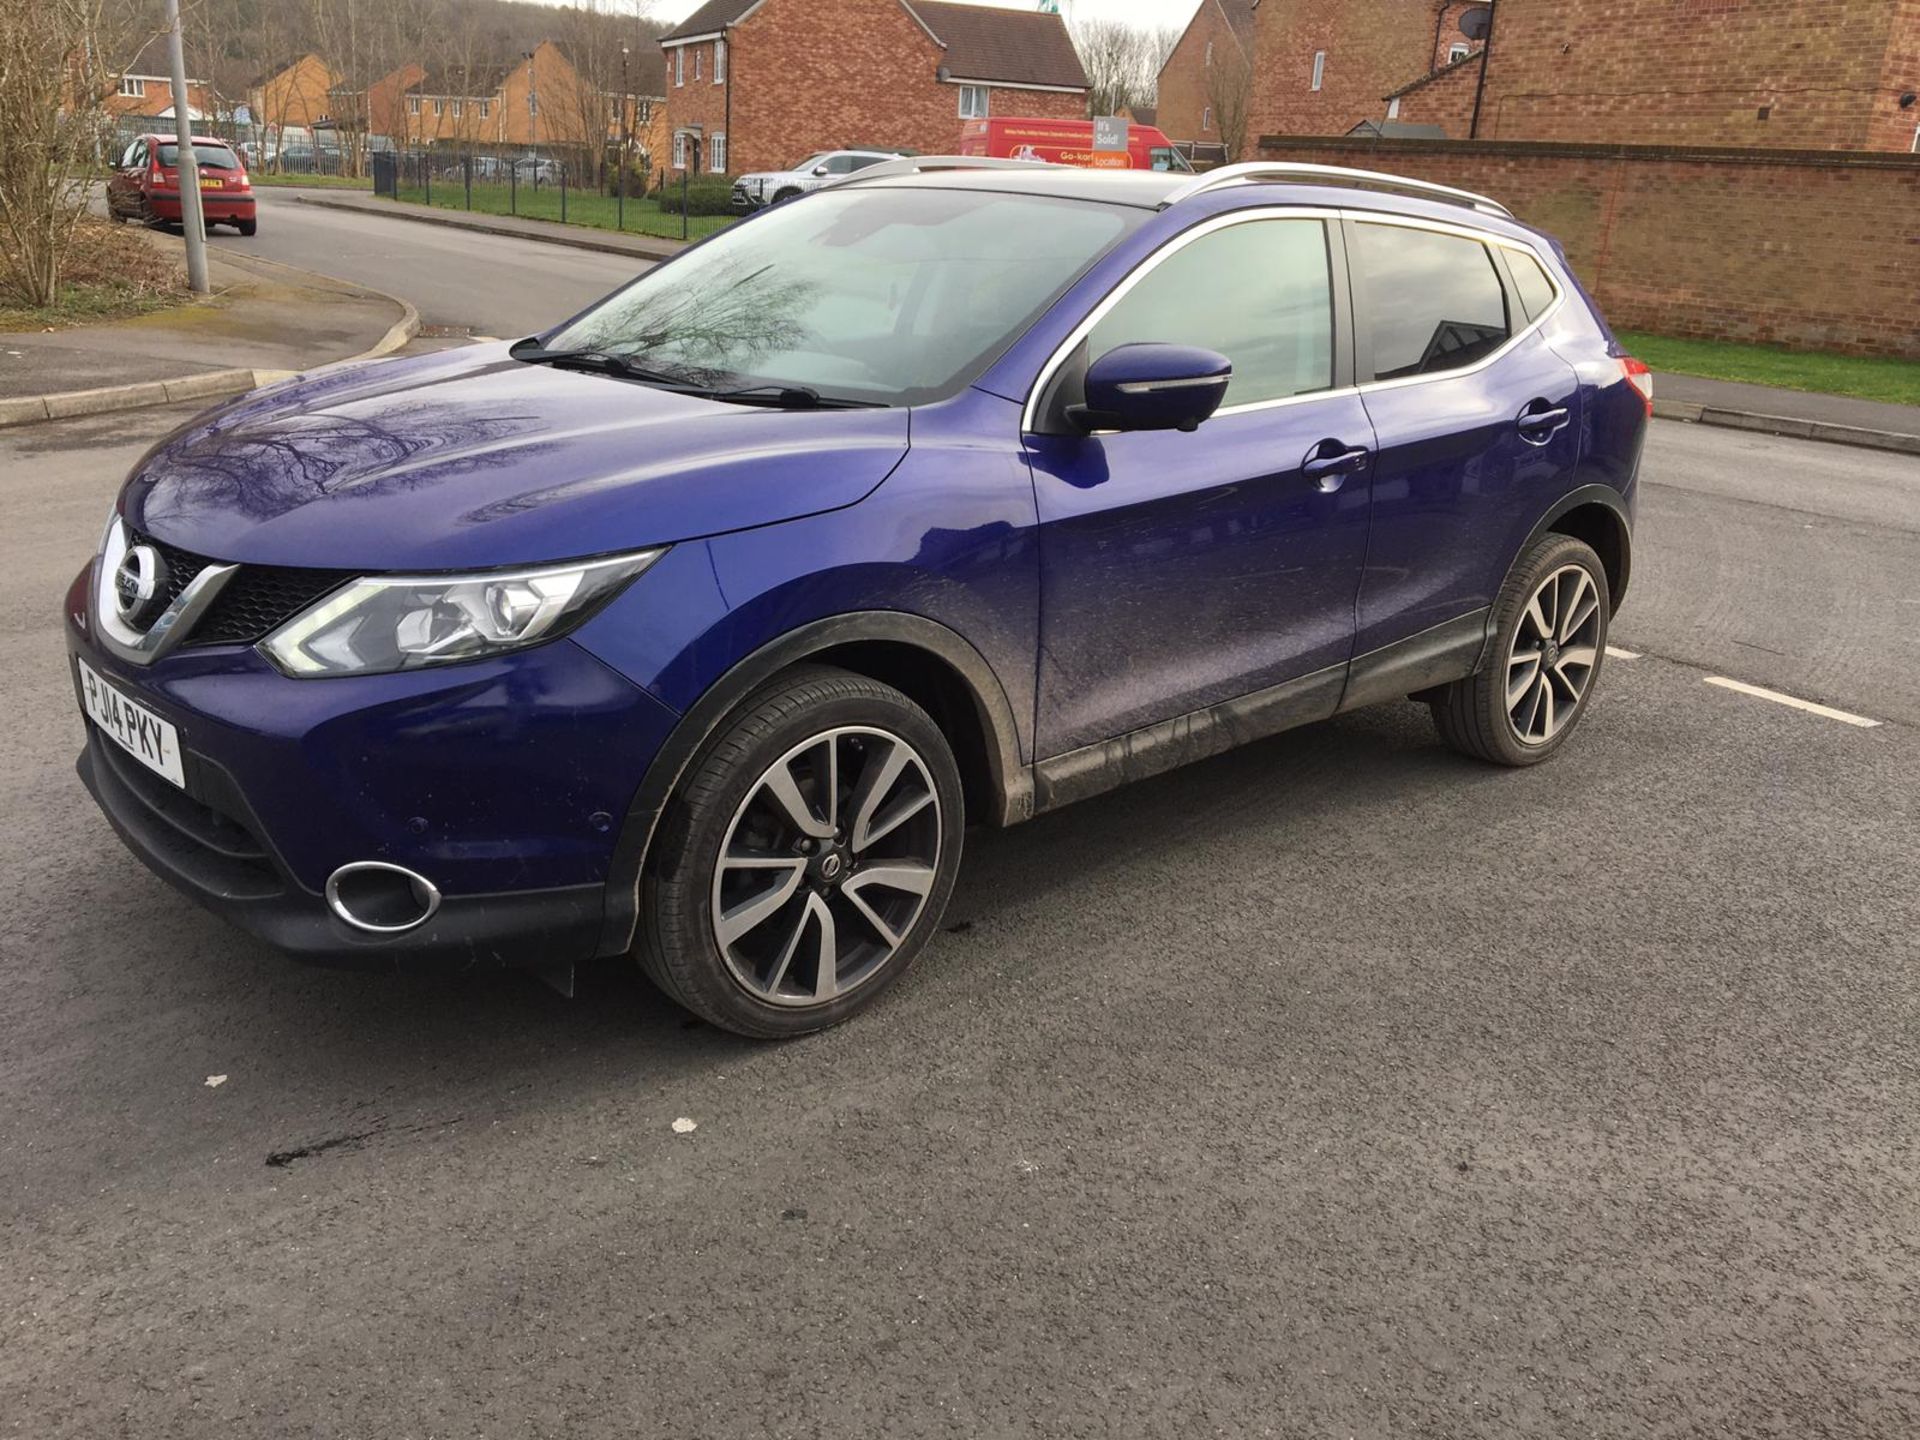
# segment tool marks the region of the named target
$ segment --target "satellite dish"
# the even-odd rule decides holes
[[[1492,6],[1480,6],[1462,13],[1459,22],[1459,30],[1468,40],[1480,41],[1485,39],[1491,27]]]

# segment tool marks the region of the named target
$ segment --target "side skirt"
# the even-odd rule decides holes
[[[1368,705],[1401,698],[1477,673],[1487,647],[1490,609],[1484,608],[1343,664],[1040,761],[1033,768],[1033,813],[1038,814],[1153,776],[1278,733]]]
[[[1337,708],[1342,712],[1404,697],[1472,675],[1480,670],[1490,638],[1491,607],[1486,607],[1358,657],[1352,663],[1346,688]]]

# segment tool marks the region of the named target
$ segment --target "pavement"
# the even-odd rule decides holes
[[[1920,655],[1906,578],[1920,572],[1920,495],[1908,458],[1660,421],[1648,439],[1634,580],[1589,721],[1551,765],[1517,773],[1474,766],[1440,747],[1421,708],[1395,703],[1282,736],[1001,832],[975,831],[943,935],[885,1002],[845,1028],[789,1045],[752,1045],[696,1024],[619,963],[586,972],[571,1003],[522,976],[442,983],[300,969],[192,907],[127,856],[72,775],[82,731],[60,649],[58,606],[128,465],[184,408],[28,426],[0,434],[0,663],[8,677],[0,793],[0,1436],[895,1436],[1888,1437],[1920,1434],[1920,1291],[1913,1286],[1920,1089]],[[1707,683],[1716,675],[1796,692],[1884,722],[1866,729]]]
[[[367,287],[248,255],[212,251],[209,256],[210,298],[121,322],[48,331],[0,333],[0,426],[232,394],[277,376],[336,361],[389,353],[404,344],[418,326],[418,314],[409,303]]]
[[[1804,392],[1660,372],[1655,378],[1657,412],[1669,418],[1920,455],[1920,407]]]

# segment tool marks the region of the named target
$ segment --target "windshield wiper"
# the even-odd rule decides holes
[[[818,390],[804,384],[771,382],[727,390],[700,390],[693,392],[714,400],[733,403],[756,404],[789,409],[824,409],[887,408],[885,402],[822,395]]]
[[[687,391],[691,393],[702,393],[698,387],[688,386],[678,377],[640,367],[626,357],[608,351],[589,349],[565,350],[549,350],[524,340],[515,344],[508,352],[511,357],[529,363],[549,364],[559,368],[584,369]]]

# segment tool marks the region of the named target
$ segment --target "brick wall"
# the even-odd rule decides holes
[[[1920,360],[1920,157],[1805,152],[1484,142],[1408,141],[1346,142],[1263,135],[1262,158],[1337,164],[1410,175],[1489,194],[1562,241],[1576,270],[1614,325],[1678,336],[1755,342]]]
[[[1913,0],[1546,0],[1499,0],[1481,129],[1481,138],[1808,148],[1909,150],[1920,112],[1897,110],[1899,89],[1920,87],[1920,4]]]
[[[1216,0],[1204,0],[1159,74],[1156,124],[1175,143],[1223,144],[1221,115],[1234,101],[1233,88],[1245,91],[1253,84],[1250,62]],[[1244,125],[1243,148],[1249,149],[1254,131]],[[1244,116],[1251,97],[1244,92],[1237,100]],[[1213,46],[1212,66],[1208,64],[1208,45]],[[1246,158],[1229,153],[1228,160]]]
[[[1436,6],[1433,0],[1266,0],[1256,12],[1257,54],[1250,134],[1344,135],[1363,120],[1380,118],[1384,111],[1383,97],[1429,69],[1435,50]],[[1322,50],[1327,53],[1320,91],[1311,89],[1314,55]]]
[[[1470,133],[1472,112],[1480,77],[1480,63],[1470,59],[1446,69],[1399,96],[1397,120],[1408,123],[1441,125],[1448,139],[1466,139]]]
[[[1085,94],[994,86],[989,96],[989,110],[991,116],[1042,117],[1052,119],[1088,119],[1088,100]],[[957,147],[962,123],[958,117],[958,98],[954,96],[949,98],[953,110],[952,129],[943,142],[944,153],[952,153]]]

